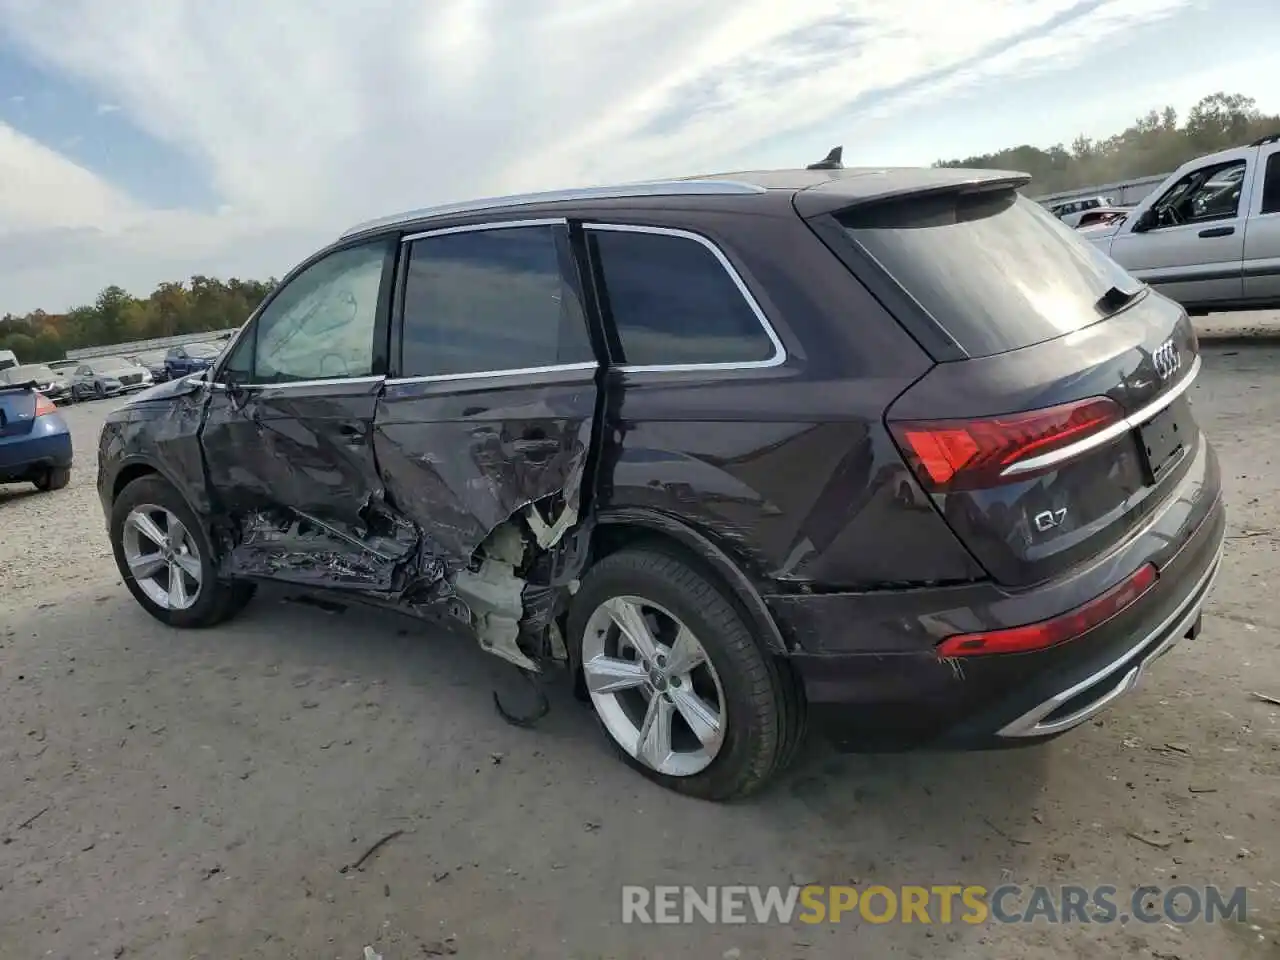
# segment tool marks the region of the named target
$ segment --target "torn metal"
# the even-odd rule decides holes
[[[555,406],[538,399],[533,415],[517,420],[475,397],[473,405],[442,418],[440,405],[458,402],[398,386],[353,382],[333,385],[325,396],[278,387],[201,394],[207,402],[192,453],[207,475],[204,487],[219,492],[208,510],[222,576],[260,578],[321,590],[335,590],[423,617],[467,624],[483,648],[526,672],[538,672],[545,661],[567,659],[563,637],[551,631],[586,557],[591,524],[582,517],[583,484],[593,436],[594,388],[572,387]]]
[[[553,522],[547,523],[538,504],[531,503],[510,520],[499,525],[479,547],[471,563],[451,575],[443,559],[419,527],[394,511],[379,497],[370,496],[361,514],[365,525],[350,531],[298,510],[260,510],[242,515],[223,537],[221,572],[226,576],[259,577],[311,587],[355,589],[378,598],[396,601],[412,612],[422,613],[422,608],[448,604],[448,615],[469,625],[482,648],[524,670],[538,673],[544,659],[567,660],[567,648],[555,620],[569,581],[558,582],[563,566],[554,562],[551,553],[577,523],[577,508],[564,503]]]

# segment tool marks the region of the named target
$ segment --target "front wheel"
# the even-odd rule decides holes
[[[146,476],[133,481],[122,491],[112,507],[110,535],[117,566],[130,592],[150,615],[171,626],[200,628],[216,625],[237,614],[253,596],[254,584],[218,579],[209,538],[188,505],[174,487],[158,476]]]
[[[744,797],[763,787],[788,761],[799,729],[798,708],[784,677],[753,636],[725,592],[692,566],[659,550],[627,549],[606,557],[587,573],[570,609],[570,635],[580,655],[586,690],[601,726],[624,760],[654,781],[675,791],[709,800],[725,801]]]

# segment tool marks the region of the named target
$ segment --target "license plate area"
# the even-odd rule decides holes
[[[1165,472],[1177,462],[1182,451],[1187,448],[1190,435],[1189,426],[1183,422],[1178,408],[1180,404],[1174,403],[1143,424],[1136,433],[1146,481],[1150,484],[1158,482]]]

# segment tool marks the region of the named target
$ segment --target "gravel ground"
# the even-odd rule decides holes
[[[1219,446],[1232,510],[1226,564],[1198,641],[1177,646],[1131,695],[1093,724],[1042,747],[988,754],[836,757],[816,743],[778,787],[750,804],[714,807],[656,789],[612,758],[583,708],[562,695],[535,732],[506,725],[490,704],[501,666],[462,639],[432,635],[413,622],[357,609],[337,614],[263,595],[234,623],[210,632],[172,632],[148,618],[118,583],[93,486],[96,431],[111,400],[68,409],[79,453],[72,486],[52,495],[10,485],[0,491],[0,958],[361,958],[367,944],[388,960],[431,956],[553,958],[1002,958],[1123,957],[1189,960],[1280,956],[1280,708],[1252,698],[1251,691],[1280,694],[1280,607],[1267,595],[1280,587],[1275,470],[1280,461],[1280,348],[1210,349],[1194,397],[1201,421]],[[979,884],[1246,885],[1249,923],[1086,925],[871,924],[638,927],[621,925],[621,884]],[[357,869],[342,869],[392,831],[402,831]]]

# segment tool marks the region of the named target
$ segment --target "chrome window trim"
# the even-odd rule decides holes
[[[347,384],[357,384],[381,382],[387,379],[384,375],[364,375],[351,377],[339,377],[272,382],[237,383],[233,386],[223,381],[205,381],[206,387],[212,390],[221,391],[246,389],[273,390],[303,388]]]
[[[341,235],[340,239],[345,240],[366,232],[390,228],[431,217],[453,214],[457,215],[546,203],[654,197],[740,195],[765,194],[767,189],[758,185],[729,179],[698,179],[655,181],[529,193],[470,200],[417,209],[367,221],[352,226]]]
[[[565,372],[594,371],[601,365],[595,361],[573,363],[549,365],[534,367],[459,373],[388,378],[386,382],[388,386],[410,384],[422,384],[525,376]]]
[[[1104,445],[1139,427],[1169,406],[1189,388],[1198,375],[1202,364],[1202,358],[1197,354],[1189,371],[1174,387],[1158,398],[1122,420],[1098,432],[1072,444],[1013,464],[1003,470],[1000,476],[1014,476],[1052,466]]]
[[[774,348],[774,354],[765,360],[703,363],[643,364],[622,364],[616,368],[628,373],[720,371],[766,369],[782,365],[787,359],[786,349],[758,302],[736,269],[723,252],[713,241],[698,233],[688,230],[673,228],[630,224],[595,222],[584,222],[583,228],[588,231],[650,234],[692,240],[710,251],[728,275],[754,315]]]
[[[405,244],[424,239],[440,236],[505,229],[516,229],[524,227],[557,226],[567,226],[567,218],[536,218],[524,220],[513,220],[465,225],[446,227],[409,234],[402,237],[401,243]]]

